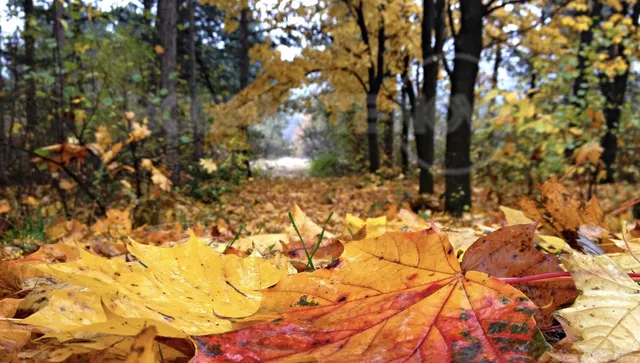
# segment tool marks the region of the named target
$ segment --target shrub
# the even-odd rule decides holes
[[[321,154],[313,159],[309,171],[309,176],[322,177],[336,176],[341,174],[345,170],[344,165],[341,164],[337,156],[333,153],[325,153]]]

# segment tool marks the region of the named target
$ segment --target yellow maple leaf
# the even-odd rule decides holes
[[[204,158],[199,160],[199,163],[201,167],[211,174],[217,171],[217,165],[212,159],[208,158],[204,159]]]
[[[132,122],[131,128],[132,128],[131,132],[129,133],[129,137],[127,141],[127,143],[136,142],[138,142],[146,138],[151,135],[151,132],[148,128],[146,124],[141,125],[140,123],[136,122]]]
[[[251,315],[259,309],[261,298],[260,290],[271,286],[287,275],[287,268],[276,268],[267,260],[251,256],[244,258],[233,255],[222,255],[200,241],[192,234],[188,241],[170,248],[143,245],[131,240],[127,250],[141,262],[129,263],[122,260],[104,259],[79,248],[80,259],[72,262],[36,265],[44,274],[67,284],[62,288],[52,290],[46,306],[19,322],[73,333],[84,332],[135,335],[143,326],[156,325],[160,336],[178,337],[225,332],[232,328],[232,322],[227,318],[239,318]]]

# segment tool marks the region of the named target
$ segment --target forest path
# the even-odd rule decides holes
[[[271,177],[296,178],[306,176],[311,164],[311,160],[307,158],[291,157],[282,157],[275,159],[260,159],[251,161],[251,167],[256,173]]]

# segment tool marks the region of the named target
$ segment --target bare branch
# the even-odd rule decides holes
[[[498,5],[492,7],[488,7],[491,6],[489,5],[494,3],[494,1],[493,1],[485,6],[485,15],[488,15],[495,11],[508,5],[512,5],[519,4],[527,3],[531,0],[513,0],[511,1],[505,1]]]

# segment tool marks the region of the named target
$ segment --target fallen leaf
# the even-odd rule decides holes
[[[0,200],[0,214],[8,213],[11,209],[11,207],[10,203],[6,200]]]
[[[19,265],[15,263],[6,261],[0,261],[0,299],[7,297],[15,297],[16,293],[22,290],[23,286],[23,275]]]
[[[556,256],[542,253],[535,249],[533,242],[536,227],[534,223],[504,227],[478,240],[466,250],[461,266],[463,271],[469,271],[473,270],[487,273],[492,276],[503,277],[521,277],[554,272],[565,272],[560,266]],[[558,308],[573,302],[577,293],[573,281],[546,281],[541,281],[516,284],[512,285],[519,289],[540,308],[534,316],[538,324],[543,328],[551,326],[553,320],[551,316]]]
[[[132,241],[128,247],[130,253],[137,257],[140,262],[129,263],[119,260],[102,258],[80,249],[80,257],[77,261],[55,264],[43,264],[37,265],[45,274],[68,284],[67,288],[52,290],[47,306],[21,321],[22,323],[62,330],[76,330],[85,325],[96,324],[108,320],[101,306],[101,301],[116,315],[131,319],[136,318],[165,323],[188,334],[195,335],[227,331],[232,327],[229,319],[248,316],[256,312],[260,305],[261,295],[259,291],[274,284],[287,275],[287,268],[276,268],[267,260],[251,256],[245,258],[229,255],[221,255],[199,241],[193,234],[187,242],[168,248],[143,245]]]
[[[577,288],[581,293],[571,307],[558,311],[555,316],[559,320],[566,331],[580,339],[571,346],[577,352],[581,354],[580,361],[586,363],[607,362],[618,359],[630,353],[640,350],[640,323],[640,287],[617,265],[608,257],[604,255],[597,256],[583,255],[575,253],[564,258],[563,264],[571,273]]]
[[[598,244],[609,236],[609,228],[605,221],[604,216],[597,199],[593,198],[586,204],[578,197],[570,193],[555,176],[540,186],[541,199],[538,203],[528,198],[523,198],[520,203],[525,215],[549,228],[552,233],[564,239],[572,249],[591,254],[601,254],[605,252]],[[585,235],[581,228],[600,228],[600,233],[595,235]]]
[[[499,208],[503,213],[508,225],[527,224],[534,222],[526,216],[522,211],[514,209],[509,208],[504,206],[500,206]]]
[[[32,328],[30,327],[18,325],[4,320],[0,320],[0,348],[12,353],[18,352],[30,341]],[[0,359],[2,356],[2,352],[0,349]]]
[[[131,336],[121,336],[110,334],[83,333],[73,336],[67,333],[62,334],[48,333],[43,337],[31,343],[15,356],[17,359],[24,360],[54,362],[124,362],[131,353],[132,347],[135,343],[135,338]],[[170,362],[189,359],[186,355],[170,346],[156,341],[151,341],[151,350],[162,353],[163,361]]]
[[[160,357],[156,356],[158,351],[154,349],[154,340],[158,333],[156,327],[152,326],[144,329],[135,337],[129,354],[126,358],[125,363],[154,363],[159,360]]]
[[[24,299],[6,298],[1,300],[0,301],[0,318],[12,318],[15,314],[23,300]]]
[[[510,361],[535,362],[546,349],[546,344],[531,315],[535,306],[518,290],[482,273],[470,271],[463,276],[453,250],[446,237],[431,231],[417,232],[390,232],[378,238],[347,243],[343,255],[331,268],[291,276],[272,288],[264,291],[262,312],[281,313],[274,319],[228,333],[196,338],[199,348],[193,362],[209,362],[235,359],[305,361],[444,361]]]
[[[297,204],[294,204],[291,213],[292,217],[295,222],[299,232],[306,244],[313,243],[314,245],[317,241],[318,237],[322,232],[323,228],[317,224],[303,212]],[[289,240],[294,241],[300,241],[299,237],[293,226],[286,227],[285,233],[289,236]],[[325,230],[323,236],[324,239],[330,239],[335,238],[335,235],[330,232]]]

